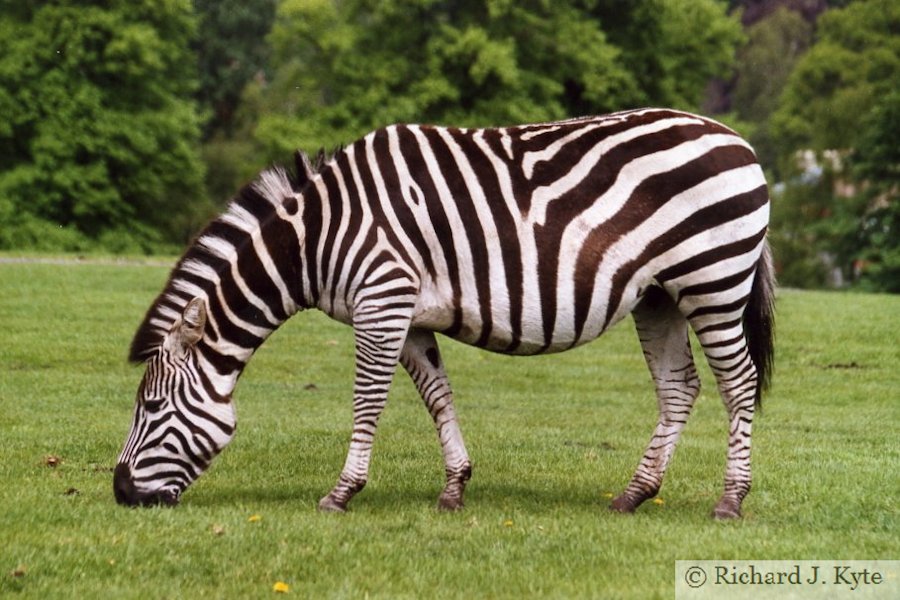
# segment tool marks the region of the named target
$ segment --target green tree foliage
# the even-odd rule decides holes
[[[33,247],[80,249],[98,244],[111,249],[138,249],[154,242],[182,238],[196,226],[191,216],[202,193],[203,167],[197,151],[200,121],[192,96],[196,86],[196,68],[189,44],[195,27],[190,2],[177,0],[44,1],[40,2],[3,2],[0,22],[0,248]]]
[[[578,1],[446,0],[283,0],[271,35],[273,80],[264,89],[248,90],[248,95],[260,99],[264,113],[255,132],[268,157],[279,157],[298,146],[310,149],[352,140],[374,127],[394,122],[437,122],[471,126],[539,121],[650,104],[696,107],[709,77],[726,72],[741,34],[738,22],[725,15],[725,4],[711,0]]]
[[[230,138],[235,128],[235,115],[243,89],[249,80],[264,71],[270,48],[264,39],[271,29],[275,13],[276,0],[193,0],[199,22],[194,47],[199,68],[199,87],[197,96],[203,109],[210,114],[205,129],[205,138],[220,132]]]
[[[784,186],[773,198],[770,234],[779,282],[783,285],[804,288],[819,288],[840,285],[853,277],[852,245],[851,237],[860,221],[860,205],[857,199],[836,194],[835,188],[840,179],[830,164],[815,167],[801,179]]]
[[[791,75],[771,121],[771,131],[781,159],[782,170],[790,179],[783,203],[797,205],[776,211],[773,221],[776,249],[794,247],[808,264],[818,256],[830,256],[846,278],[873,289],[900,291],[900,259],[898,221],[898,168],[897,141],[900,137],[898,94],[900,76],[900,4],[889,0],[867,0],[849,3],[845,8],[828,11],[821,17],[815,45],[800,60]],[[798,171],[797,152],[812,150],[821,156],[827,150],[835,151],[840,160],[822,161],[826,175],[811,188]],[[823,284],[822,279],[795,279],[782,275],[782,282],[797,285]],[[802,205],[806,220],[797,222],[795,213]]]
[[[865,0],[851,3],[846,8],[825,12],[819,20],[816,43],[797,64],[780,99],[779,107],[773,118],[773,127],[784,157],[788,159],[797,148],[807,148],[816,150],[856,148],[862,129],[861,124],[880,99],[900,86],[900,8],[900,4],[892,0]]]
[[[900,142],[900,90],[896,90],[880,99],[863,121],[862,129],[857,146],[851,158],[852,175],[864,186],[859,196],[865,201],[863,216],[855,229],[851,247],[852,255],[862,270],[862,286],[872,289],[900,293]]]
[[[739,50],[735,67],[738,74],[731,98],[732,108],[738,121],[747,125],[742,127],[763,163],[770,168],[777,166],[777,151],[773,142],[769,119],[777,107],[779,96],[799,58],[807,51],[812,42],[813,27],[795,11],[780,7],[767,17],[749,27],[747,31],[747,43]]]
[[[710,79],[730,75],[737,46],[745,40],[737,18],[726,16],[724,3],[712,0],[600,0],[586,5],[594,5],[589,13],[599,19],[599,24],[612,44],[621,50],[621,62],[636,81],[638,92],[635,104],[674,107],[688,109],[698,109]]]
[[[258,161],[258,150],[253,142],[252,129],[258,117],[254,112],[260,107],[245,98],[242,104],[243,90],[252,79],[264,80],[270,52],[266,37],[272,26],[275,14],[276,0],[193,0],[198,19],[197,35],[194,44],[199,70],[200,84],[197,94],[201,109],[207,118],[203,135],[202,159],[207,168],[205,184],[207,197],[220,206],[262,166]]]

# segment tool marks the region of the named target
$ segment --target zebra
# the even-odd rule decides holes
[[[715,518],[737,518],[751,485],[750,451],[752,418],[773,371],[774,273],[767,238],[769,199],[765,178],[751,147],[735,132],[709,118],[669,109],[641,109],[557,122],[484,129],[397,125],[382,128],[314,163],[298,151],[295,174],[273,166],[238,193],[225,213],[207,225],[178,261],[133,338],[129,360],[147,365],[137,393],[131,428],[114,470],[114,494],[125,505],[174,504],[232,438],[236,427],[232,390],[255,350],[291,315],[313,307],[354,328],[355,348],[352,433],[345,463],[335,486],[318,504],[322,511],[342,511],[367,482],[376,428],[398,363],[408,372],[433,420],[443,452],[446,480],[437,507],[459,510],[472,471],[435,332],[496,353],[527,355],[561,352],[591,341],[631,313],[657,395],[659,416],[652,438],[627,487],[610,504],[612,510],[629,513],[657,494],[672,453],[701,388],[688,337],[692,328],[714,375],[730,424],[723,492],[714,509]]]

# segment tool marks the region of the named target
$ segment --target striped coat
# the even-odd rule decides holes
[[[148,371],[174,372],[166,353],[183,356],[187,386],[172,384],[168,409],[196,415],[227,405],[242,368],[270,333],[299,309],[316,308],[354,327],[357,346],[353,433],[347,460],[336,487],[319,504],[325,510],[341,510],[366,481],[376,427],[397,363],[409,371],[434,419],[444,452],[447,482],[439,502],[443,508],[458,508],[471,471],[434,331],[495,352],[518,354],[556,353],[592,340],[631,313],[656,387],[661,418],[633,479],[612,507],[628,513],[657,492],[668,460],[700,388],[688,341],[688,327],[695,331],[713,370],[731,422],[725,490],[714,512],[721,517],[737,516],[750,484],[750,431],[755,404],[771,371],[773,279],[766,240],[769,206],[765,180],[751,148],[735,133],[712,120],[672,110],[646,109],[552,123],[493,129],[467,129],[398,125],[377,130],[314,167],[300,154],[294,178],[275,168],[240,193],[226,213],[208,226],[180,261],[134,337],[131,359],[148,361]],[[142,453],[156,453],[153,466],[198,453],[185,433],[167,451],[161,437],[147,443],[139,434],[147,417],[139,395],[132,432],[119,460],[114,488],[123,503],[176,500],[209,461],[176,478],[139,468]],[[202,447],[211,458],[231,439],[225,433]]]

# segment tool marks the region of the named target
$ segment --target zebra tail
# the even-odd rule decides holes
[[[774,268],[769,243],[766,241],[759,259],[747,306],[743,316],[744,328],[750,355],[757,371],[758,383],[756,392],[755,403],[758,409],[762,409],[762,392],[768,389],[771,382],[774,364],[774,348],[775,326],[774,320],[775,286]]]

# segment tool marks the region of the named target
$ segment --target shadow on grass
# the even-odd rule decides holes
[[[532,513],[541,513],[550,510],[570,508],[574,511],[594,510],[606,512],[612,499],[603,495],[599,487],[574,485],[551,488],[504,482],[479,482],[470,485],[466,493],[466,507]],[[294,507],[316,509],[319,499],[329,491],[327,486],[299,483],[295,485],[274,485],[262,487],[236,484],[218,484],[215,490],[208,488],[193,494],[189,489],[182,500],[183,505],[201,508],[218,508],[243,505],[258,507]],[[420,486],[396,485],[389,482],[368,485],[350,502],[350,509],[375,514],[422,508],[436,508],[441,486]]]

